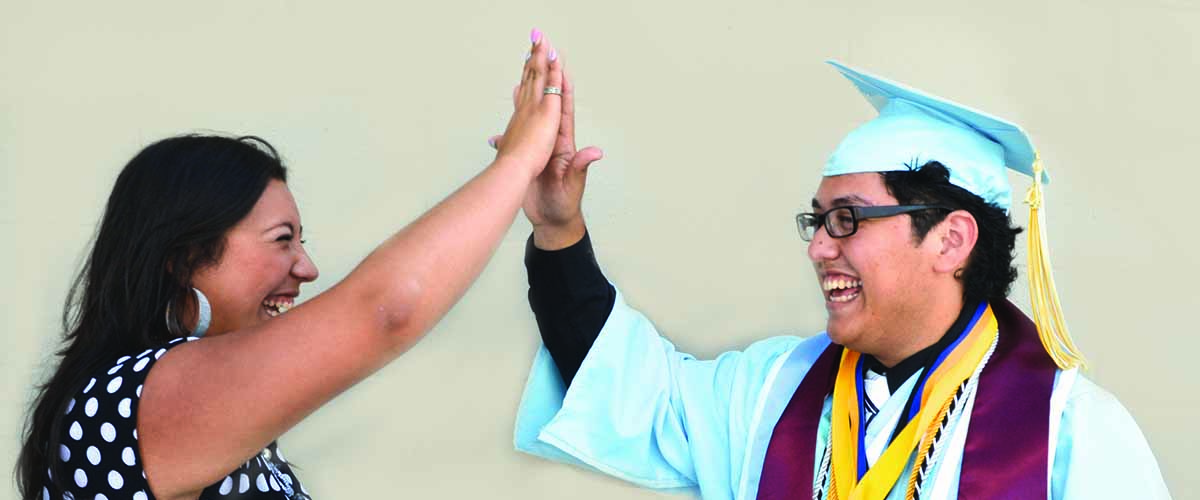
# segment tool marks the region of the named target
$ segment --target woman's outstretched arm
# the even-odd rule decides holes
[[[559,127],[562,96],[542,93],[546,87],[562,87],[561,63],[545,40],[538,41],[524,67],[515,109],[495,161],[462,187],[376,248],[352,273],[334,287],[285,314],[253,327],[188,343],[170,350],[153,368],[146,381],[138,413],[137,427],[144,469],[155,496],[165,500],[197,498],[199,492],[227,474],[310,413],[410,348],[452,307],[479,274],[515,218],[530,183],[548,162]]]

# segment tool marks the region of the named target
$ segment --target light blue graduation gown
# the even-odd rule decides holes
[[[578,464],[648,488],[690,491],[708,499],[753,499],[757,494],[759,477],[773,427],[811,366],[830,341],[823,333],[808,339],[783,335],[758,341],[742,351],[725,353],[712,360],[698,360],[675,349],[642,314],[627,305],[619,291],[612,312],[568,389],[544,346],[539,349],[523,394],[515,428],[515,446],[519,450],[553,460]],[[1051,400],[1049,498],[1170,498],[1155,460],[1135,421],[1114,397],[1073,370],[1058,372]],[[954,498],[973,396],[950,425],[950,441],[922,489],[924,498]],[[816,464],[829,433],[830,404],[827,398],[817,439]],[[895,487],[888,498],[904,498],[903,485]],[[890,401],[904,399],[912,384],[907,384]]]

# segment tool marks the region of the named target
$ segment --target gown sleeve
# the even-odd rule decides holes
[[[766,380],[776,362],[801,342],[797,337],[776,337],[757,342],[743,351],[725,353],[712,360],[700,360],[676,350],[643,315],[626,304],[618,290],[611,311],[569,386],[565,385],[545,345],[537,353],[522,398],[515,429],[515,445],[519,450],[546,458],[582,465],[645,487],[660,489],[684,489],[697,491],[707,498],[730,498],[738,482],[750,423]]]

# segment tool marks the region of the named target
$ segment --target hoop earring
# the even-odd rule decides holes
[[[199,290],[193,287],[193,291],[196,297],[199,306],[198,319],[196,327],[192,332],[192,336],[197,337],[202,337],[207,331],[211,322],[211,306],[209,301],[205,295]]]
[[[197,326],[187,335],[195,337],[202,337],[207,331],[211,323],[211,304],[205,295],[199,290],[193,287],[192,290],[196,298],[198,307],[197,314]],[[174,334],[182,336],[178,329],[176,324],[171,321],[171,305],[169,302],[165,310],[165,319],[168,330]]]

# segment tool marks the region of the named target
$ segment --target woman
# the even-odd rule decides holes
[[[59,367],[38,395],[18,464],[18,484],[23,498],[125,498],[170,500],[204,498],[307,498],[273,441],[313,411],[410,348],[446,313],[478,275],[514,218],[530,183],[548,162],[560,123],[562,70],[554,52],[535,29],[512,116],[494,162],[463,187],[382,244],[339,284],[292,310],[301,285],[317,278],[317,270],[303,248],[301,220],[286,183],[286,172],[272,148],[260,139],[190,136],[167,139],[145,148],[123,169],[110,196],[91,255],[68,300],[66,342]]]

